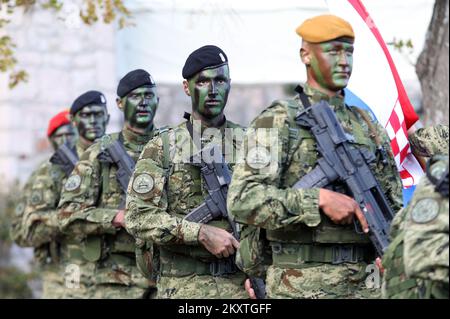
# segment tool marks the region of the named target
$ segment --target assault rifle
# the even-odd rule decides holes
[[[198,153],[191,157],[192,164],[200,167],[202,176],[205,183],[208,194],[204,202],[199,206],[186,215],[185,220],[205,224],[214,219],[221,217],[226,218],[232,229],[233,235],[239,241],[239,234],[236,223],[228,213],[226,202],[229,185],[231,181],[231,175],[227,165],[218,146],[215,145],[204,148]],[[252,286],[258,299],[265,299],[265,285],[262,279],[254,277],[249,277]]]
[[[334,182],[341,182],[346,185],[351,195],[359,205],[369,225],[369,237],[379,256],[382,256],[389,243],[389,230],[394,214],[383,191],[371,170],[370,165],[376,161],[375,154],[366,148],[356,148],[351,142],[351,138],[347,136],[337,118],[326,101],[322,101],[305,109],[297,114],[296,121],[299,126],[309,129],[316,140],[318,151],[322,156],[313,170],[298,181],[293,188],[322,188]]]
[[[59,165],[65,173],[66,177],[70,175],[79,159],[75,150],[71,148],[65,143],[64,144],[60,146],[50,159],[50,162],[54,164]]]

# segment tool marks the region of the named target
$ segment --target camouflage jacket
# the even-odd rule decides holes
[[[412,150],[418,155],[428,157],[435,155],[441,154],[448,155],[449,141],[449,127],[446,125],[437,125],[435,126],[421,128],[417,130],[409,136],[409,140],[411,145]]]
[[[400,211],[396,216],[391,226],[391,243],[383,258],[383,265],[385,269],[385,274],[383,278],[383,298],[448,298],[449,272],[449,204],[448,197],[439,193],[436,189],[436,185],[432,183],[428,177],[424,176],[419,183],[409,206]],[[448,167],[448,158],[436,157],[432,159],[434,163],[430,166],[430,170],[433,175],[442,175]]]
[[[62,256],[66,262],[87,265],[84,269],[90,278],[95,278],[94,283],[111,283],[128,285],[138,283],[145,285],[142,278],[136,269],[135,254],[135,240],[122,228],[116,228],[112,223],[126,194],[121,188],[116,176],[118,169],[116,164],[100,160],[99,156],[106,148],[122,134],[123,138],[123,145],[128,155],[136,162],[144,146],[153,135],[153,131],[147,135],[140,135],[125,129],[120,133],[106,135],[98,142],[94,144],[83,154],[63,188],[59,205],[58,223],[60,230],[65,236],[65,243],[67,247],[67,255]],[[93,267],[88,265],[98,265]]]
[[[207,194],[200,173],[200,168],[192,165],[189,161],[190,156],[198,151],[192,140],[185,122],[167,132],[167,142],[166,146],[161,134],[153,139],[147,144],[138,161],[128,189],[126,224],[127,230],[136,237],[144,241],[149,241],[159,246],[161,253],[161,267],[168,267],[169,262],[163,260],[163,254],[183,255],[187,258],[183,264],[177,263],[174,267],[187,266],[193,259],[205,261],[205,262],[217,259],[198,243],[198,234],[201,224],[184,220],[183,217],[193,209],[203,203]],[[228,135],[237,125],[227,121],[220,129],[221,136],[206,137],[202,142],[203,147],[212,144],[222,145],[225,159],[231,167],[239,144],[238,139]],[[211,220],[208,224],[231,231],[229,224],[225,219]],[[169,152],[170,160],[170,167],[165,170],[165,151]]]
[[[368,238],[363,235],[357,235],[352,226],[343,226],[334,224],[319,210],[318,203],[319,188],[295,189],[291,188],[298,180],[314,168],[319,157],[314,138],[308,130],[298,127],[294,120],[299,109],[303,108],[298,96],[292,101],[276,101],[252,122],[248,130],[245,142],[249,145],[259,145],[252,148],[248,146],[244,147],[245,159],[236,165],[228,197],[228,208],[238,222],[258,226],[266,230],[268,241],[295,243],[368,243]],[[326,99],[335,112],[345,132],[353,137],[355,146],[368,149],[376,155],[376,163],[371,167],[395,212],[402,207],[402,186],[391,151],[389,139],[382,126],[375,122],[368,113],[355,107],[345,105],[343,96],[339,95],[331,98],[307,86],[304,90],[312,104]],[[339,192],[345,192],[343,185],[334,182],[333,189]],[[276,130],[276,138],[262,133],[268,129]],[[376,139],[386,152],[377,152]],[[255,133],[252,129],[261,129]],[[384,157],[387,163],[383,164]]]
[[[11,236],[18,245],[25,247],[34,247],[35,259],[42,264],[53,262],[57,262],[59,258],[59,250],[58,243],[60,235],[57,222],[57,206],[60,199],[60,192],[67,178],[64,171],[60,166],[49,161],[45,161],[33,173],[25,185],[19,202],[16,208],[16,216],[11,231]],[[76,151],[78,155],[83,153],[87,147],[79,141],[76,145]]]

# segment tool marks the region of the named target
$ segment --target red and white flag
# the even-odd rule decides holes
[[[391,140],[391,145],[395,159],[404,187],[409,187],[417,184],[424,171],[411,151],[407,131],[419,119],[409,99],[387,46],[373,20],[364,6],[361,0],[325,0],[331,13],[341,17],[351,24],[355,33],[355,47],[353,71],[348,87],[357,96],[368,105],[379,121],[385,128]]]

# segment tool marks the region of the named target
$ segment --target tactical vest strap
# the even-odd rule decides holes
[[[106,194],[108,194],[110,190],[109,187],[109,178],[110,168],[110,164],[106,162],[103,162],[101,163],[102,167],[102,184],[103,192]]]
[[[162,130],[160,134],[162,140],[163,146],[162,144],[163,150],[163,166],[164,170],[169,170],[170,164],[170,143],[168,134],[168,130]]]
[[[333,264],[350,263],[357,263],[370,260],[373,256],[369,256],[366,246],[348,245],[301,245],[295,244],[275,243],[271,243],[272,251],[273,265],[285,268],[301,268],[306,263],[329,263]]]
[[[412,298],[418,298],[418,289],[414,289],[419,287],[418,282],[414,279],[405,279],[406,277],[403,261],[403,257],[404,247],[403,243],[404,235],[404,231],[401,231],[393,240],[383,256],[383,265],[386,269],[385,277],[387,298],[399,297],[403,298],[408,295]]]

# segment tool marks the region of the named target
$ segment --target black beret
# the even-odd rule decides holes
[[[153,79],[150,74],[146,71],[141,69],[137,69],[130,72],[123,77],[120,81],[117,90],[117,95],[121,98],[125,97],[129,93],[135,89],[141,87],[145,85],[152,87],[156,85]]]
[[[202,70],[208,68],[216,67],[227,64],[228,60],[226,55],[223,50],[216,46],[212,45],[206,45],[196,50],[190,54],[186,61],[182,71],[182,75],[184,79],[189,79]]]
[[[78,97],[73,103],[71,107],[70,112],[72,115],[76,114],[79,110],[86,106],[93,105],[102,105],[106,107],[106,99],[103,93],[102,93],[98,91],[88,91]]]

